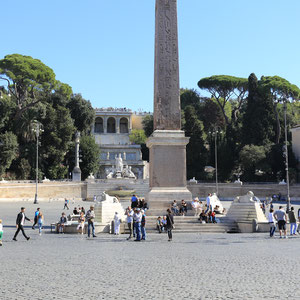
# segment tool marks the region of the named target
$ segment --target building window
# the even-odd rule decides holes
[[[95,125],[94,132],[97,133],[103,133],[104,131],[103,123],[103,119],[101,117],[97,117],[95,121]]]
[[[116,133],[116,122],[115,118],[111,117],[109,119],[108,117],[107,124],[107,133]]]
[[[120,133],[127,133],[129,132],[128,125],[128,119],[126,118],[121,118],[120,121]]]

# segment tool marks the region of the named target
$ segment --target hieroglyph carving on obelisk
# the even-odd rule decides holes
[[[179,79],[178,45],[177,14],[177,0],[156,0],[155,47],[155,60],[154,105],[154,130],[181,130],[181,115],[180,102]]]

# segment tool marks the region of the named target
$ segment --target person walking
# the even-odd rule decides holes
[[[30,219],[26,217],[25,212],[25,207],[21,207],[21,211],[20,212],[17,216],[16,223],[16,227],[17,229],[13,238],[14,241],[17,241],[16,237],[21,230],[23,235],[27,240],[31,239],[25,233],[24,228],[25,220],[29,221],[33,223],[34,222]]]
[[[294,211],[294,207],[291,207],[291,209],[288,213],[289,220],[290,224],[290,235],[296,235],[297,225],[297,223]]]
[[[120,231],[120,226],[121,220],[119,216],[118,212],[115,212],[114,221],[114,233],[115,235],[119,235]]]
[[[37,221],[39,230],[39,235],[43,234],[42,233],[42,229],[43,225],[44,217],[41,211],[39,209],[39,213],[37,217]]]
[[[279,206],[279,208],[274,214],[275,217],[278,222],[279,231],[280,235],[280,238],[282,238],[282,230],[284,233],[284,237],[287,238],[287,232],[286,228],[287,216],[282,206]]]
[[[169,209],[167,209],[167,214],[166,218],[167,222],[166,229],[167,227],[168,239],[169,237],[168,241],[172,241],[172,231],[174,227],[174,221],[172,213],[171,215],[171,210]]]
[[[127,224],[129,231],[129,237],[126,239],[129,240],[132,238],[133,230],[133,215],[134,213],[130,206],[126,209],[125,215],[127,216]]]
[[[38,222],[38,217],[40,209],[41,208],[37,208],[37,209],[34,215],[34,222],[32,226],[33,231],[35,228],[35,226]]]
[[[63,209],[67,208],[65,209],[69,210],[68,203],[69,205],[69,201],[66,197],[65,199],[64,206],[65,207]]]
[[[276,221],[274,215],[274,210],[271,208],[269,212],[268,218],[270,227],[270,237],[273,237],[276,229]]]
[[[95,218],[94,206],[90,206],[90,208],[87,212],[86,214],[86,218],[88,222],[88,238],[90,237],[91,229],[92,227],[92,236],[95,237],[96,237],[95,232],[94,220]]]
[[[211,198],[212,194],[210,193],[209,193],[206,199],[206,204],[207,208],[205,212],[206,213],[211,210]]]
[[[145,211],[143,210],[141,210],[142,217],[141,222],[141,226],[142,240],[146,240],[146,218]]]
[[[135,241],[141,241],[141,228],[142,214],[139,208],[137,208],[136,211],[133,216],[135,224],[136,233],[136,237]]]
[[[3,232],[3,228],[2,221],[0,218],[0,246],[2,246]]]

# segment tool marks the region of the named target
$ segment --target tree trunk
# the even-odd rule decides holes
[[[281,132],[281,128],[280,123],[279,114],[277,106],[277,103],[274,103],[274,110],[276,118],[276,134],[275,143],[278,144],[279,144],[280,140]]]

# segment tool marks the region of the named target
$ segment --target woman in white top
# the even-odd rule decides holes
[[[78,223],[77,230],[79,234],[80,232],[83,236],[84,231],[85,221],[85,217],[83,212],[81,212],[78,221],[79,225]]]
[[[274,210],[271,208],[269,212],[268,218],[270,227],[270,237],[273,237],[276,229],[276,223],[274,215]]]
[[[114,233],[115,235],[119,235],[120,231],[120,222],[121,222],[120,218],[117,211],[116,213],[115,211],[114,222]]]

